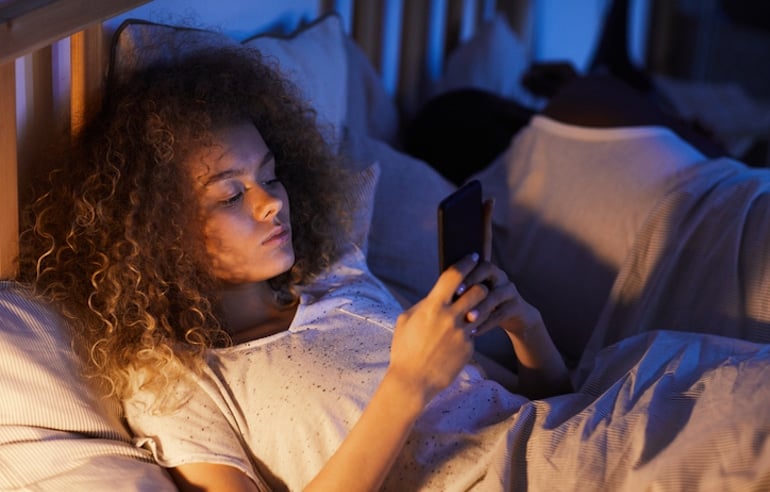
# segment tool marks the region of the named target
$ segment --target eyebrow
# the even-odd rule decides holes
[[[246,174],[246,170],[243,168],[231,168],[215,174],[209,177],[203,184],[204,188],[209,186],[214,183],[234,177]],[[258,164],[258,168],[260,168],[275,158],[272,152],[268,151],[263,158]]]

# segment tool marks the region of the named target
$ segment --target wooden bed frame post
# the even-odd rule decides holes
[[[48,171],[41,168],[42,157],[55,136],[67,130],[73,135],[80,130],[88,115],[97,109],[97,102],[103,84],[104,70],[107,62],[104,31],[100,23],[72,35],[70,41],[68,62],[69,88],[63,100],[57,100],[53,87],[54,74],[51,69],[52,56],[50,47],[43,48],[32,53],[25,63],[27,84],[24,91],[28,106],[26,131],[20,132],[17,121],[16,62],[10,61],[0,65],[0,158],[0,235],[0,279],[12,279],[17,272],[16,257],[19,251],[18,238],[20,204],[29,199],[28,190],[19,189],[17,182],[28,182],[33,175],[41,175]]]
[[[20,201],[27,199],[28,190],[17,183],[28,183],[28,178],[36,173],[40,154],[58,133],[68,127],[77,132],[87,116],[95,109],[102,83],[107,52],[102,21],[150,1],[146,0],[100,0],[86,4],[81,0],[48,0],[44,1],[8,0],[0,3],[0,279],[10,279],[15,277],[17,266]],[[52,59],[68,65],[63,70],[71,74],[70,91],[67,95],[51,93],[55,84],[53,78],[62,74],[52,72],[51,65]],[[65,61],[50,51],[53,44],[74,34],[70,48],[71,60]],[[24,110],[23,122],[17,122],[17,99]],[[18,74],[23,87],[17,87]],[[17,70],[17,62],[24,57]]]
[[[104,30],[101,25],[90,27],[71,36],[71,103],[70,124],[72,136],[77,134],[89,115],[97,109],[96,105],[103,85],[104,70],[107,64]]]
[[[17,162],[16,101],[15,61],[0,64],[0,223],[4,225],[0,230],[0,279],[13,278],[16,272],[15,259],[18,253],[18,213]]]

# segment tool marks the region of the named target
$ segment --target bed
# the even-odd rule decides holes
[[[585,129],[535,117],[488,166],[474,175],[496,201],[494,258],[541,313],[573,371],[574,393],[525,404],[500,442],[477,490],[761,490],[770,487],[770,261],[767,253],[770,179],[766,170],[749,168],[733,159],[707,159],[663,128]],[[112,0],[85,4],[74,0],[0,2],[0,243],[0,380],[4,403],[0,411],[0,489],[18,490],[176,490],[168,475],[131,441],[115,410],[96,397],[79,374],[64,321],[49,307],[30,299],[14,281],[20,214],[48,143],[65,132],[76,132],[99,97],[106,74],[114,78],[144,62],[132,55],[137,47],[163,43],[158,56],[175,56],[184,50],[213,43],[246,43],[269,53],[312,103],[338,146],[361,165],[378,164],[376,177],[360,192],[367,204],[357,219],[369,266],[406,306],[425,294],[438,276],[435,206],[457,186],[424,162],[402,151],[403,125],[433,97],[460,88],[475,87],[537,109],[544,103],[519,84],[532,50],[531,1],[374,1],[219,2],[221,21],[183,8],[173,1]],[[515,378],[503,360],[509,355],[494,332],[479,342],[478,351],[491,374]]]

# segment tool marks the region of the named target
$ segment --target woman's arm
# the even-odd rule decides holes
[[[562,357],[556,348],[538,311],[521,297],[516,288],[503,271],[490,262],[481,262],[477,267],[465,280],[471,286],[468,290],[469,294],[478,290],[487,292],[485,299],[477,305],[475,316],[484,320],[478,331],[478,336],[498,326],[503,328],[511,341],[519,363],[517,392],[532,399],[545,397],[568,392],[572,389],[567,369]]]
[[[205,463],[192,463],[170,469],[171,476],[181,492],[202,492],[206,491],[229,492],[256,492],[260,490],[258,486],[244,473],[236,468],[228,465]]]
[[[486,200],[483,207],[485,227],[484,234],[484,260],[465,280],[467,285],[481,284],[475,289],[486,289],[490,292],[479,306],[477,315],[485,321],[478,328],[479,335],[497,326],[502,327],[511,341],[519,364],[517,374],[518,384],[516,391],[527,397],[535,399],[570,392],[572,387],[564,361],[554,344],[539,312],[522,298],[515,287],[504,272],[488,261],[491,257],[493,200]]]
[[[476,315],[484,320],[478,330],[479,335],[498,326],[503,328],[511,341],[518,361],[518,385],[517,392],[532,399],[566,393],[572,390],[568,372],[563,359],[554,344],[538,310],[524,300],[506,274],[496,266],[488,262],[482,262],[466,280],[470,286],[468,293],[478,290],[488,291],[485,300],[478,305]]]
[[[452,302],[455,293],[465,277],[474,267],[478,259],[468,257],[443,273],[427,297],[400,315],[395,326],[389,367],[380,385],[362,415],[340,447],[315,479],[308,485],[307,490],[375,490],[379,488],[403,446],[413,424],[429,401],[441,390],[450,384],[469,360],[473,352],[472,333],[480,325],[480,320],[470,323],[465,320],[466,313],[483,300],[484,292],[477,292]]]
[[[348,491],[363,490],[377,490],[384,480],[393,463],[401,450],[414,422],[422,411],[426,403],[423,396],[402,379],[389,373],[385,377],[362,415],[337,451],[305,490],[344,490]]]
[[[403,446],[414,422],[422,411],[426,403],[424,393],[404,378],[389,370],[382,381],[360,418],[342,444],[318,474],[304,490],[309,491],[318,490],[373,491],[379,488]],[[172,470],[172,476],[180,490],[184,492],[216,491],[221,492],[250,492],[259,490],[255,483],[241,471],[231,466],[202,463],[179,466]]]
[[[500,324],[511,340],[518,360],[518,392],[532,399],[542,398],[565,393],[572,391],[572,387],[567,369],[563,359],[555,346],[546,328],[538,311],[519,297],[519,302],[527,306],[519,308],[519,312],[527,311],[526,315],[512,317]]]
[[[389,367],[370,401],[359,419],[340,446],[314,479],[307,485],[306,490],[372,491],[380,487],[401,450],[415,421],[429,401],[441,390],[450,384],[469,360],[473,351],[472,333],[480,326],[482,319],[467,321],[466,313],[475,309],[487,293],[479,289],[462,296],[453,303],[453,297],[466,275],[475,268],[478,258],[468,257],[443,273],[427,297],[400,315],[394,329]],[[225,465],[191,464],[178,467],[171,472],[182,491],[222,490],[230,492],[258,490],[255,484],[239,470]]]

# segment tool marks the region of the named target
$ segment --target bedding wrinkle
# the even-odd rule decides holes
[[[770,342],[770,301],[770,287],[766,246],[770,241],[770,231],[765,220],[770,212],[770,181],[765,173],[747,172],[743,164],[727,159],[716,159],[685,170],[677,175],[675,184],[649,216],[615,282],[609,299],[584,354],[584,369],[590,365],[591,356],[600,348],[637,333],[657,328],[718,334],[764,343]]]
[[[487,198],[494,198],[494,259],[525,299],[539,310],[549,333],[573,372],[573,393],[530,401],[487,378],[473,361],[423,409],[382,487],[382,492],[613,491],[770,490],[770,174],[728,159],[710,160],[664,127],[591,128],[565,124],[538,114],[511,139],[508,149],[479,174]],[[187,29],[139,21],[127,24],[118,40],[115,74],[120,79],[155,59],[180,58],[218,46],[254,47],[296,86],[297,94],[306,100],[331,148],[349,154],[359,176],[342,202],[353,212],[354,245],[309,283],[298,283],[299,306],[288,330],[233,346],[207,349],[205,367],[170,386],[164,395],[180,403],[175,413],[151,412],[149,394],[140,392],[124,405],[135,439],[124,429],[116,409],[103,409],[78,374],[67,331],[69,326],[37,303],[17,303],[15,287],[0,281],[0,360],[7,400],[0,408],[0,489],[79,490],[177,490],[164,468],[193,463],[223,464],[238,469],[267,490],[300,490],[325,466],[358,421],[388,369],[395,321],[403,310],[428,294],[437,277],[435,204],[456,187],[428,165],[401,152],[402,108],[382,85],[380,75],[347,32],[360,34],[359,18],[372,17],[372,5],[352,1],[346,18],[333,14],[306,23],[289,38],[260,35],[240,41],[214,30]],[[502,45],[473,52],[468,64],[448,67],[471,77]],[[310,207],[304,216],[319,230],[319,213],[332,207]],[[381,443],[370,438],[362,449],[368,462]],[[510,79],[512,72],[497,66],[483,77]],[[276,153],[276,162],[319,163],[316,159],[283,159]],[[377,51],[372,31],[365,53]],[[487,28],[500,31],[502,16]],[[356,481],[365,474],[348,465]],[[512,4],[497,1],[499,9],[510,10]],[[269,29],[286,24],[276,17]],[[337,234],[317,235],[319,243]],[[297,143],[292,130],[285,139]]]
[[[686,170],[697,168],[705,159],[702,154],[664,127],[590,128],[564,124],[537,114],[526,127],[516,134],[507,150],[486,169],[474,176],[482,182],[485,192],[496,199],[493,221],[495,225],[494,258],[516,283],[523,296],[540,310],[557,346],[572,366],[576,366],[607,305],[612,288],[619,274],[640,275],[636,292],[630,284],[624,294],[632,301],[637,298],[646,277],[639,272],[623,268],[660,201],[682,180]],[[610,303],[620,310],[623,296]],[[656,253],[664,255],[663,242]]]
[[[765,265],[770,264],[770,250],[767,246],[767,242],[756,239],[754,231],[760,231],[767,228],[770,223],[770,194],[756,191],[750,205],[750,211],[747,215],[740,240],[741,247],[738,267],[744,278],[743,296],[746,312],[748,317],[763,323],[770,323],[770,272],[765,268],[757,268],[757,265]],[[770,343],[770,336],[766,341]]]
[[[4,386],[3,403],[0,407],[0,490],[102,490],[108,485],[114,491],[161,490],[176,490],[168,475],[154,464],[150,454],[133,446],[129,435],[119,419],[119,408],[95,396],[85,379],[81,378],[80,365],[73,351],[69,350],[71,340],[69,324],[50,306],[37,300],[18,283],[0,280],[0,371]],[[104,470],[111,470],[105,477]]]
[[[720,336],[668,331],[653,331],[628,338],[601,352],[590,377],[577,393],[529,403],[521,408],[514,429],[531,423],[531,430],[526,436],[526,460],[516,461],[516,436],[508,434],[514,466],[510,474],[527,473],[527,490],[733,490],[742,488],[741,484],[757,484],[770,473],[770,414],[766,407],[770,394],[766,382],[770,372],[770,347]]]

